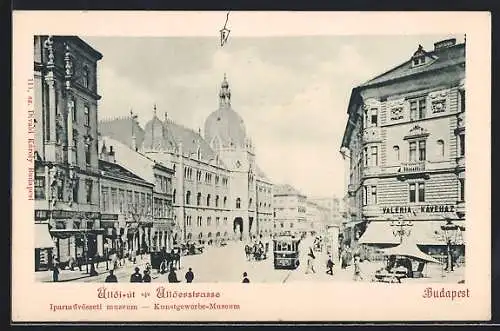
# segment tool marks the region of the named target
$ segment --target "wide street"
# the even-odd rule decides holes
[[[313,238],[307,237],[300,243],[300,266],[294,270],[274,270],[272,247],[272,242],[270,242],[270,251],[266,260],[258,261],[247,261],[244,251],[245,242],[229,242],[227,246],[223,247],[208,246],[202,254],[183,256],[181,260],[181,269],[176,271],[178,279],[185,283],[184,276],[190,266],[195,274],[194,282],[204,282],[216,283],[233,282],[241,282],[243,272],[247,272],[250,283],[288,283],[298,281],[311,281],[315,282],[332,281],[353,281],[353,267],[349,266],[345,269],[340,269],[340,263],[336,262],[333,276],[326,273],[326,252],[317,253],[315,263],[315,273],[306,274],[306,254]],[[458,268],[455,272],[449,273],[444,272],[441,265],[427,264],[427,275],[431,278],[407,279],[402,282],[447,282],[456,283],[463,279],[464,267]],[[108,274],[105,263],[100,263],[98,268],[99,276],[89,277],[85,272],[85,267],[81,268],[84,272],[64,270],[60,273],[59,281],[86,282],[103,282]],[[127,261],[125,266],[119,267],[115,272],[119,282],[129,282],[130,276],[134,271],[134,267],[139,267],[142,272],[146,264],[150,261],[148,254],[137,258],[137,264]],[[383,262],[362,262],[361,267],[364,282],[370,282],[375,271],[383,266]],[[37,281],[52,282],[52,275],[50,271],[36,273]],[[168,282],[166,274],[160,274],[152,270],[152,282]]]

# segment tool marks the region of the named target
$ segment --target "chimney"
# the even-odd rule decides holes
[[[444,40],[434,43],[434,51],[436,51],[453,46],[456,44],[456,38],[452,38]]]
[[[113,150],[113,146],[111,146],[109,147],[109,151],[108,155],[109,157],[108,161],[114,163],[116,163],[115,155],[115,151]]]

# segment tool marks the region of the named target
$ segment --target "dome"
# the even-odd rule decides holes
[[[220,108],[209,115],[205,122],[205,127],[204,131],[205,139],[215,150],[219,147],[244,147],[246,143],[246,129],[243,120],[239,114],[231,108]]]
[[[144,134],[143,149],[148,150],[163,150],[167,149],[167,145],[166,140],[167,135],[166,128],[163,122],[154,114],[153,118],[145,125]]]
[[[211,146],[214,149],[230,147],[246,147],[246,130],[243,120],[240,115],[231,108],[231,93],[227,79],[225,73],[219,94],[219,109],[211,113],[205,121],[205,139]]]

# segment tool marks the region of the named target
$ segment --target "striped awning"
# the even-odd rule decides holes
[[[35,224],[35,248],[41,248],[39,249],[48,248],[54,248],[55,246],[54,242],[51,235],[49,231],[48,224],[44,223],[46,224]]]

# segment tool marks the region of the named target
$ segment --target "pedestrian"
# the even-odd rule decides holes
[[[315,256],[312,247],[310,247],[309,250],[309,252],[307,256],[307,268],[305,273],[308,274],[310,269],[313,273],[315,273],[314,266],[314,262]]]
[[[243,274],[243,278],[242,283],[250,283],[250,281],[248,277],[247,272],[244,272]]]
[[[353,279],[354,281],[363,280],[363,278],[361,274],[360,261],[360,257],[358,256],[357,255],[354,259],[354,275]]]
[[[105,282],[107,283],[116,282],[114,283],[118,282],[116,275],[114,275],[114,271],[112,268],[109,272],[109,275],[106,277]]]
[[[143,281],[141,276],[139,267],[135,267],[135,272],[131,275],[130,280],[131,284],[132,283],[138,282],[139,283]]]
[[[179,281],[175,272],[175,268],[173,267],[172,266],[168,275],[168,282],[171,283],[178,283],[181,281]]]
[[[192,283],[192,282],[194,278],[194,273],[192,272],[192,268],[190,268],[189,268],[187,273],[186,271],[185,278],[187,283]]]
[[[327,262],[327,269],[326,273],[332,275],[333,275],[333,269],[334,263],[331,256],[330,254]]]
[[[160,265],[160,274],[162,274],[166,273],[167,263],[165,259],[164,259]]]
[[[143,282],[145,283],[149,283],[151,282],[151,278],[149,269],[145,269],[144,271],[144,275],[142,279]]]
[[[53,267],[52,265],[53,277],[53,282],[58,282],[59,276],[59,263],[57,259],[58,258],[54,258]]]

